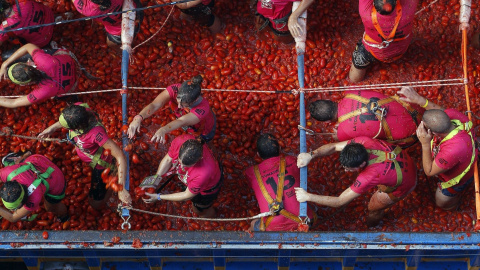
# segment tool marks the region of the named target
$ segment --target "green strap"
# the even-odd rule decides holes
[[[98,165],[99,165],[105,168],[110,168],[112,171],[116,169],[116,168],[113,164],[106,161],[102,159],[101,158],[102,152],[103,154],[104,149],[103,147],[99,147],[96,152],[92,155],[86,152],[81,151],[85,154],[85,155],[91,159],[91,161],[89,164],[89,166],[93,169]]]
[[[402,150],[398,145],[394,150],[390,152],[386,152],[381,150],[367,149],[367,152],[371,154],[376,155],[377,157],[368,161],[368,165],[379,163],[382,163],[388,160],[394,164],[397,178],[397,182],[395,186],[393,187],[388,187],[387,185],[387,190],[385,190],[386,193],[390,193],[394,191],[398,186],[400,186],[403,181],[403,176],[400,165],[396,160],[397,156],[401,153]]]

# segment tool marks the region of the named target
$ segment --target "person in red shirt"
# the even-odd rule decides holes
[[[422,158],[423,170],[427,176],[437,176],[440,180],[437,186],[435,195],[436,205],[446,210],[453,210],[457,209],[462,197],[463,191],[473,182],[474,174],[474,163],[477,162],[478,154],[474,142],[475,138],[471,131],[472,125],[467,116],[454,109],[446,109],[432,102],[416,93],[414,89],[410,87],[404,87],[399,93],[404,95],[403,99],[426,108],[422,121],[417,130],[417,136],[422,146]]]
[[[221,20],[213,13],[213,9],[215,0],[195,0],[188,2],[175,5],[180,9],[182,17],[186,16],[186,20],[193,20],[201,25],[209,28],[210,32],[214,34],[220,32],[223,26]]]
[[[183,128],[190,133],[194,133],[198,135],[207,142],[213,139],[216,129],[216,119],[215,115],[211,109],[208,101],[201,96],[201,84],[203,80],[202,76],[198,75],[187,81],[181,84],[168,85],[167,89],[158,95],[153,102],[146,106],[139,114],[135,116],[128,129],[128,137],[132,139],[136,132],[140,131],[141,122],[144,118],[148,118],[161,108],[168,102],[177,119],[164,126],[157,130],[157,131],[150,141],[166,143],[165,135],[170,132],[179,128]]]
[[[278,142],[274,136],[270,134],[262,134],[257,141],[257,147],[258,155],[264,160],[259,164],[248,168],[245,172],[249,185],[253,188],[261,213],[270,212],[270,204],[278,200],[276,195],[279,187],[279,174],[281,170],[284,173],[282,198],[280,204],[274,204],[282,206],[276,210],[278,215],[252,220],[250,231],[296,231],[301,221],[298,216],[300,207],[298,202],[295,197],[294,188],[300,187],[300,171],[296,164],[296,157],[280,155],[280,148]],[[309,209],[308,218],[313,222],[314,213]],[[263,186],[268,194],[264,194],[260,186]]]
[[[358,137],[352,140],[327,144],[309,153],[302,153],[298,156],[297,163],[298,167],[304,167],[315,157],[321,157],[330,155],[336,152],[340,152],[340,163],[345,169],[345,171],[358,172],[358,176],[353,184],[338,196],[327,196],[311,194],[300,188],[295,189],[297,200],[300,202],[310,201],[322,205],[333,207],[342,207],[377,185],[377,190],[372,196],[368,205],[368,210],[367,225],[370,227],[378,225],[384,215],[385,210],[401,200],[414,190],[417,182],[417,169],[414,162],[406,152],[399,147],[381,140],[377,140],[366,137]]]
[[[216,159],[203,140],[199,140],[190,134],[185,134],[179,136],[173,140],[167,154],[160,163],[156,175],[160,176],[172,170],[177,174],[179,179],[186,187],[185,191],[171,194],[160,194],[144,193],[150,198],[143,201],[150,203],[161,200],[178,201],[192,200],[193,211],[201,217],[214,217],[216,214],[213,204],[219,194],[223,181],[223,174]]]
[[[349,76],[350,81],[355,82],[361,81],[365,76],[367,67],[377,61],[390,63],[398,59],[406,52],[413,37],[413,22],[418,2],[418,0],[359,0],[359,11],[365,30],[363,37],[358,43],[353,53],[351,66]]]
[[[415,104],[412,105],[402,100],[397,96],[389,97],[381,93],[374,91],[362,91],[347,91],[345,96],[338,104],[329,100],[318,100],[313,102],[308,105],[308,109],[312,117],[319,121],[328,121],[337,122],[335,131],[337,140],[342,141],[348,140],[360,136],[366,136],[372,138],[387,140],[391,143],[406,146],[416,142],[416,129],[421,120],[422,115],[424,110],[419,106]]]
[[[66,206],[61,201],[65,195],[65,179],[61,170],[47,158],[41,155],[33,155],[29,152],[25,153],[11,153],[2,159],[5,168],[0,169],[0,180],[4,183],[0,190],[0,196],[3,202],[4,207],[0,207],[0,216],[11,222],[15,222],[40,208],[40,204],[43,196],[46,211],[55,213],[61,222],[65,222],[69,218]],[[8,210],[15,210],[13,213]]]

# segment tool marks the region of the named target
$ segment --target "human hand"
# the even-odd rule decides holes
[[[132,204],[132,200],[130,195],[128,191],[124,188],[122,190],[118,191],[118,197],[123,203],[127,205],[131,205]]]
[[[156,201],[158,201],[159,195],[159,194],[154,193],[150,193],[146,192],[145,195],[149,197],[148,199],[142,198],[145,203],[152,203]]]
[[[6,79],[7,79],[7,63],[5,62],[3,62],[0,68],[0,81]]]
[[[402,95],[405,97],[400,97],[401,100],[412,103],[417,104],[421,106],[425,104],[426,103],[426,99],[418,94],[413,88],[408,86],[403,86],[397,93]]]
[[[38,135],[37,137],[42,138],[46,138],[50,137],[50,135],[56,130],[53,130],[52,126],[51,126],[47,128],[39,134]]]
[[[312,155],[309,153],[300,153],[297,158],[297,167],[299,168],[307,166],[312,159]]]
[[[151,141],[155,143],[155,142],[159,142],[165,145],[166,141],[165,137],[166,133],[163,127],[157,130],[157,131],[152,138]]]
[[[295,39],[295,37],[299,37],[303,34],[303,30],[301,25],[298,20],[299,20],[299,17],[292,14],[289,18],[288,23],[288,27],[291,34]]]
[[[309,193],[304,190],[303,188],[297,187],[296,186],[295,191],[297,201],[301,203],[304,202],[309,201]]]
[[[430,147],[430,143],[433,137],[431,130],[426,128],[423,121],[422,121],[418,127],[416,131],[417,136],[419,140],[422,145],[428,144]]]
[[[132,139],[134,137],[135,133],[140,131],[141,121],[142,123],[142,117],[137,115],[138,116],[135,116],[133,120],[130,124],[127,132],[129,140],[130,139]]]

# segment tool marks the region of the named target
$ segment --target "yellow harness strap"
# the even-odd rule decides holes
[[[383,185],[378,185],[378,187],[381,191],[386,193],[390,193],[396,190],[396,189],[403,181],[403,177],[400,165],[396,159],[399,154],[400,154],[402,150],[398,145],[394,150],[390,152],[386,152],[381,150],[375,150],[367,149],[367,152],[371,154],[376,155],[377,157],[373,159],[368,161],[368,165],[379,163],[382,163],[386,161],[389,161],[394,163],[396,173],[397,177],[397,182],[395,186],[394,187]]]

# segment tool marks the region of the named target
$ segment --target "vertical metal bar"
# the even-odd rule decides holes
[[[129,58],[129,54],[125,48],[122,52],[122,67],[121,65],[122,80],[122,125],[127,125],[128,123],[127,95],[128,75]],[[127,166],[126,177],[125,188],[128,192],[129,188],[129,154],[127,151],[123,150],[127,161]],[[128,145],[128,138],[126,132],[122,132],[122,141],[123,149]],[[129,210],[124,208],[122,210],[122,216],[129,216]]]
[[[300,88],[304,88],[304,54],[302,53],[297,55],[298,75],[299,84]],[[306,127],[306,121],[304,95],[303,91],[300,91],[300,124],[301,126]],[[300,168],[300,187],[307,190],[307,177],[308,173],[306,165],[305,167]],[[300,153],[307,153],[306,138],[306,132],[304,129],[300,129]],[[307,202],[302,202],[304,203],[300,203],[300,207],[299,216],[302,217],[307,217]]]

